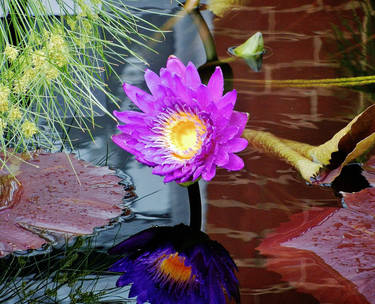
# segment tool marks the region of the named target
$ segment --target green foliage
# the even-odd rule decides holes
[[[0,140],[1,152],[5,154],[10,150],[25,151],[38,148],[53,149],[57,143],[68,149],[73,146],[68,132],[72,126],[90,134],[90,128],[95,127],[94,116],[100,113],[111,115],[102,104],[94,92],[102,94],[107,100],[116,104],[116,98],[107,88],[105,81],[106,74],[114,72],[112,66],[126,62],[126,53],[143,60],[129,48],[131,44],[142,45],[147,48],[146,42],[153,38],[139,32],[139,28],[151,34],[157,30],[154,26],[134,14],[123,4],[108,0],[74,0],[74,9],[64,1],[59,1],[61,16],[52,16],[48,5],[43,0],[6,0],[3,4],[9,8],[9,14],[0,25]],[[76,15],[68,15],[74,11]]]
[[[94,241],[92,237],[79,237],[71,244],[66,243],[61,249],[57,249],[37,255],[31,255],[19,256],[11,255],[4,258],[0,259],[0,302],[35,303],[59,303],[67,300],[71,303],[98,303],[102,298],[107,297],[117,290],[113,281],[113,288],[102,290],[96,288],[99,278],[109,274],[107,270],[115,261],[117,257],[107,255],[107,253],[99,251],[94,248]]]
[[[335,41],[336,50],[334,50],[334,59],[339,61],[341,69],[344,75],[349,77],[366,76],[371,76],[375,75],[375,47],[374,32],[375,18],[373,14],[373,1],[362,0],[353,1],[353,18],[349,19],[343,19],[340,25],[333,25],[333,30]],[[372,94],[375,88],[374,84],[370,83],[363,86],[363,84],[359,84],[354,88]]]

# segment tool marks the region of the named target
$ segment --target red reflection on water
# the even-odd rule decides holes
[[[329,139],[360,111],[360,93],[343,88],[287,88],[253,87],[242,79],[314,79],[339,77],[337,62],[331,61],[329,48],[333,46],[331,32],[332,24],[340,24],[343,18],[352,18],[352,7],[347,5],[347,1],[289,1],[270,3],[262,1],[250,1],[247,7],[229,12],[221,19],[215,19],[214,28],[219,58],[227,57],[227,47],[240,44],[252,34],[258,31],[263,33],[266,47],[272,50],[272,55],[264,59],[262,71],[258,73],[252,72],[244,61],[238,60],[231,64],[234,76],[233,86],[239,93],[236,110],[250,112],[249,128],[268,131],[278,136],[317,145]],[[256,248],[272,231],[292,218],[294,214],[318,207],[337,207],[340,202],[330,189],[308,186],[290,166],[278,160],[249,148],[239,155],[245,159],[245,169],[240,172],[228,172],[219,169],[217,176],[208,186],[207,232],[226,247],[238,264],[242,299],[242,303],[318,303],[318,296],[308,288],[296,290],[292,284],[286,282],[287,278],[266,268],[270,261],[267,257],[260,255]],[[355,286],[346,280],[336,277],[335,285],[340,290],[347,288],[353,291],[353,297],[363,303],[367,302],[363,297],[355,293]],[[311,260],[313,272],[311,275],[324,279],[325,272],[319,272],[320,264],[315,260]],[[338,299],[332,298],[329,303],[344,303]],[[296,260],[300,259],[301,265],[305,262],[303,257],[297,255]],[[274,253],[285,254],[278,246]],[[335,209],[327,209],[328,213]]]

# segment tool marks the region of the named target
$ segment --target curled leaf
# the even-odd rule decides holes
[[[254,147],[258,149],[272,154],[284,160],[298,170],[304,179],[309,180],[311,176],[315,175],[321,168],[321,164],[316,163],[310,160],[300,153],[299,146],[295,141],[292,146],[289,142],[281,139],[275,136],[268,132],[259,131],[253,130],[244,130],[244,136],[249,142]],[[303,143],[300,147],[305,147]]]
[[[17,250],[34,249],[38,248],[56,236],[64,236],[88,234],[93,233],[94,228],[108,225],[112,219],[120,215],[122,211],[120,204],[125,193],[122,186],[118,184],[120,180],[112,171],[104,167],[97,167],[81,160],[77,160],[74,156],[61,153],[50,154],[46,153],[32,155],[27,161],[20,162],[20,155],[10,156],[6,161],[8,168],[17,164],[18,168],[16,176],[12,178],[6,170],[1,171],[0,180],[0,186],[2,190],[0,206],[0,257]]]
[[[303,178],[310,182],[314,180],[317,183],[331,183],[340,173],[344,166],[356,160],[362,160],[367,157],[375,144],[375,105],[368,108],[362,113],[353,119],[348,125],[333,136],[330,140],[319,146],[312,146],[307,144],[285,139],[279,138],[267,132],[252,130],[245,130],[244,137],[248,139],[250,144],[257,148],[275,155],[286,161],[299,171]]]

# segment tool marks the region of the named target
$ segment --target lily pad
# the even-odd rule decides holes
[[[257,249],[264,255],[270,256],[267,263],[267,268],[281,274],[284,280],[289,281],[291,285],[302,291],[311,293],[323,303],[375,303],[375,188],[368,188],[356,193],[344,193],[343,198],[347,208],[315,208],[292,216],[290,222],[283,224],[273,233],[266,238]]]
[[[4,256],[18,250],[37,249],[55,237],[93,234],[94,228],[108,225],[112,219],[120,216],[122,212],[121,203],[125,192],[122,186],[117,183],[121,180],[107,167],[96,167],[84,161],[76,159],[75,156],[62,153],[40,153],[27,157],[20,155],[9,155],[6,161],[7,166],[15,176],[11,176],[8,171],[4,169],[0,171],[0,187],[2,191],[0,197],[0,256]]]

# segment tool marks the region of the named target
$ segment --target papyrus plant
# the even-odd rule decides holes
[[[143,33],[158,30],[138,16],[122,3],[106,0],[57,0],[59,16],[52,15],[50,0],[4,0],[0,4],[4,17],[0,23],[0,149],[4,156],[11,150],[24,151],[33,148],[52,149],[58,143],[64,148],[73,147],[69,135],[70,128],[75,127],[87,132],[95,125],[94,116],[100,112],[110,115],[100,101],[97,93],[111,102],[116,103],[116,99],[107,89],[103,77],[113,71],[113,65],[126,61],[126,54],[143,59],[131,50],[131,44],[145,45],[149,37],[137,31],[141,27]],[[2,156],[0,166],[5,163]]]

